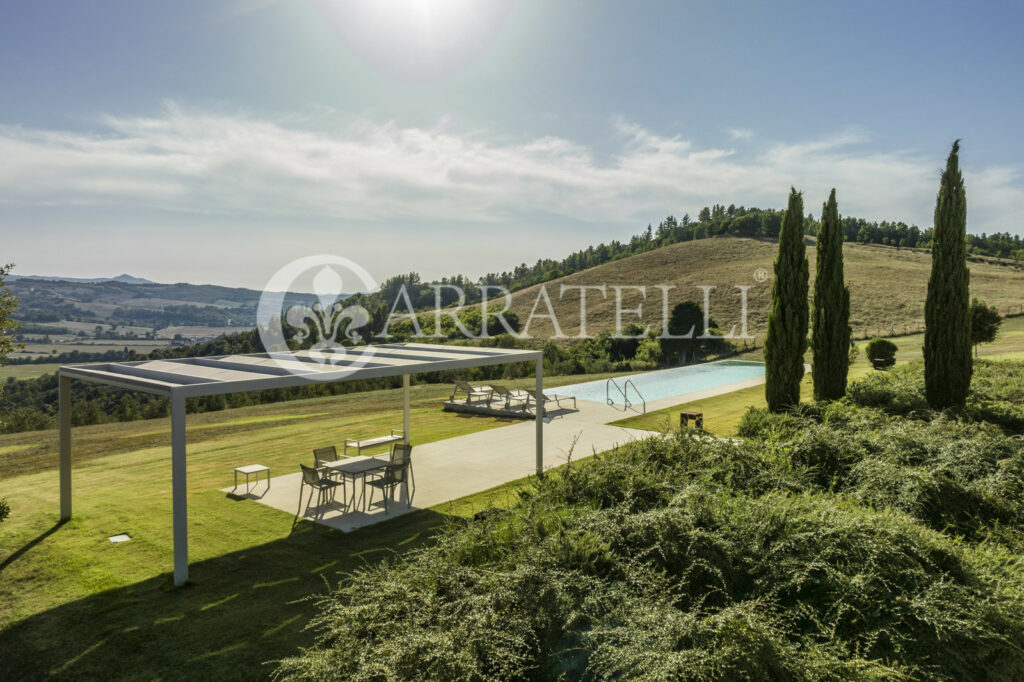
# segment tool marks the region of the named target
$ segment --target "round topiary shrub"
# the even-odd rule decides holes
[[[886,339],[876,337],[869,341],[866,348],[866,355],[876,369],[885,369],[895,364],[895,354],[898,349],[896,344]]]

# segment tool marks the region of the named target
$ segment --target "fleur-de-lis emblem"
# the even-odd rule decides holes
[[[339,337],[343,321],[350,320],[345,327],[344,338],[357,343],[362,337],[356,330],[370,321],[370,315],[363,306],[344,306],[338,297],[342,294],[343,282],[341,278],[332,268],[324,266],[313,279],[313,288],[318,300],[309,306],[303,304],[289,307],[285,315],[286,322],[297,329],[295,340],[301,344],[315,334],[315,342],[310,349],[314,351],[342,348]],[[331,355],[311,354],[317,358],[327,358]]]

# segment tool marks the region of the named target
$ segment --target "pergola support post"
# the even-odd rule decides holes
[[[71,518],[72,513],[71,488],[71,377],[60,375],[58,382],[59,436],[59,470],[60,492],[60,520],[65,521]]]
[[[173,582],[176,587],[184,586],[188,579],[188,536],[187,513],[186,440],[186,398],[180,391],[172,391],[170,398],[171,403],[172,473],[172,497],[174,569]]]
[[[404,441],[407,445],[411,443],[410,424],[410,390],[411,378],[409,374],[403,374],[403,429]]]
[[[536,395],[537,397],[535,410],[536,458],[536,472],[539,477],[543,476],[543,421],[545,409],[544,407],[543,384],[543,358],[536,359]]]

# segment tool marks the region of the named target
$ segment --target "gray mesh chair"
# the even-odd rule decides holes
[[[335,489],[343,484],[328,477],[325,472],[319,469],[310,467],[300,463],[302,474],[302,479],[300,485],[300,503],[303,496],[303,490],[306,485],[311,486],[310,501],[312,500],[313,489],[317,491],[317,508],[321,507],[326,495],[329,499],[333,499]],[[306,508],[310,505],[307,503]]]
[[[313,449],[314,459],[314,468],[318,469],[327,477],[333,480],[339,481],[342,485],[344,495],[345,487],[345,477],[338,472],[329,469],[325,469],[326,466],[337,461],[338,457],[335,445]]]
[[[313,450],[314,458],[314,467],[319,468],[324,466],[327,464],[332,463],[338,459],[336,449],[334,445],[321,448],[317,448]]]
[[[412,446],[404,443],[396,443],[393,448],[389,463],[380,476],[374,479],[366,481],[364,485],[370,487],[370,496],[366,507],[372,506],[374,490],[381,490],[385,514],[388,510],[388,500],[398,486],[407,485],[409,493],[407,503],[411,508],[411,502],[415,489],[415,484],[412,469],[411,458]]]

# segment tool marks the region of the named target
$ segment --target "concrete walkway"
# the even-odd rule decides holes
[[[317,508],[315,490],[311,501],[308,486],[300,499],[301,473],[289,474],[254,484],[250,492],[228,488],[222,490],[343,531],[350,531],[413,511],[430,507],[535,474],[534,423],[529,421],[415,446],[413,452],[414,489],[400,491],[386,513],[381,505],[366,510],[359,504],[347,508],[339,493],[336,501]],[[600,403],[579,400],[577,410],[566,409],[549,411],[544,420],[544,468],[558,467],[571,459],[578,460],[639,438],[650,436],[653,432],[625,428],[609,424],[636,413]],[[762,384],[765,380],[761,377],[648,403],[649,412]],[[363,488],[358,481],[355,485],[357,496]],[[412,493],[411,506],[406,504],[408,493]],[[376,503],[381,500],[380,492],[376,491]]]

